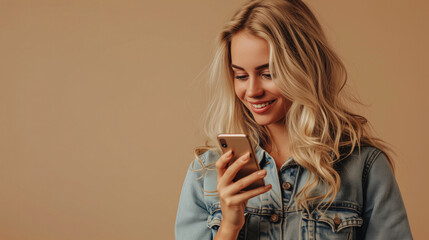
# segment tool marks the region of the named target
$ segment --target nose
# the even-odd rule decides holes
[[[251,98],[255,98],[263,96],[264,92],[264,90],[261,84],[261,80],[254,76],[249,76],[249,79],[247,87],[246,92],[247,97]]]

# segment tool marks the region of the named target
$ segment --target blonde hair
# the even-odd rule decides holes
[[[380,139],[373,136],[369,123],[365,117],[352,113],[346,105],[351,101],[360,102],[343,94],[347,79],[347,74],[344,64],[331,48],[317,19],[308,7],[301,0],[254,0],[246,3],[225,26],[218,39],[218,46],[210,70],[209,86],[210,90],[210,101],[205,114],[204,129],[207,140],[205,146],[196,148],[195,153],[196,157],[207,149],[212,149],[219,153],[222,153],[215,140],[218,133],[246,133],[255,145],[271,146],[270,134],[266,126],[258,125],[248,110],[234,94],[233,73],[231,68],[230,45],[232,36],[243,29],[266,40],[270,47],[270,55],[269,68],[275,82],[284,97],[291,100],[292,104],[285,118],[285,127],[288,131],[291,143],[290,151],[294,161],[309,171],[310,176],[303,188],[296,194],[295,200],[299,206],[308,210],[310,205],[319,202],[316,208],[332,203],[340,187],[341,180],[339,174],[334,168],[334,164],[350,155],[356,147],[367,145],[377,147],[385,153],[393,170],[393,162],[388,152],[392,150]],[[318,184],[325,184],[327,192],[320,194],[313,193]],[[201,164],[203,173],[208,166]]]

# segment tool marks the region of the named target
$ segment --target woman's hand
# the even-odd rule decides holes
[[[242,189],[250,185],[254,182],[265,177],[266,173],[266,170],[261,170],[253,173],[235,182],[233,180],[238,171],[250,160],[250,153],[244,155],[238,158],[234,163],[227,167],[228,164],[232,158],[233,153],[230,151],[221,156],[216,163],[217,175],[217,190],[219,194],[223,219],[218,234],[222,232],[236,235],[231,239],[236,239],[240,230],[244,224],[244,212],[248,199],[252,198],[258,195],[266,192],[271,189],[271,184],[247,191],[242,191]]]

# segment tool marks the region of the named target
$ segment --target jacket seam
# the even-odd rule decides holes
[[[367,183],[368,176],[373,164],[381,152],[382,151],[376,148],[375,150],[371,152],[370,156],[365,160],[364,170],[363,171],[362,180],[363,188],[365,192]]]

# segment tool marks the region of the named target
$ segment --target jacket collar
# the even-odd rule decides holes
[[[258,145],[255,150],[255,153],[259,164],[261,168],[267,164],[269,164],[270,160],[273,160],[273,164],[274,162],[274,158],[264,149]],[[298,165],[292,157],[289,157],[286,161],[282,166],[281,168],[284,168],[290,166]],[[278,170],[280,170],[279,168]]]

